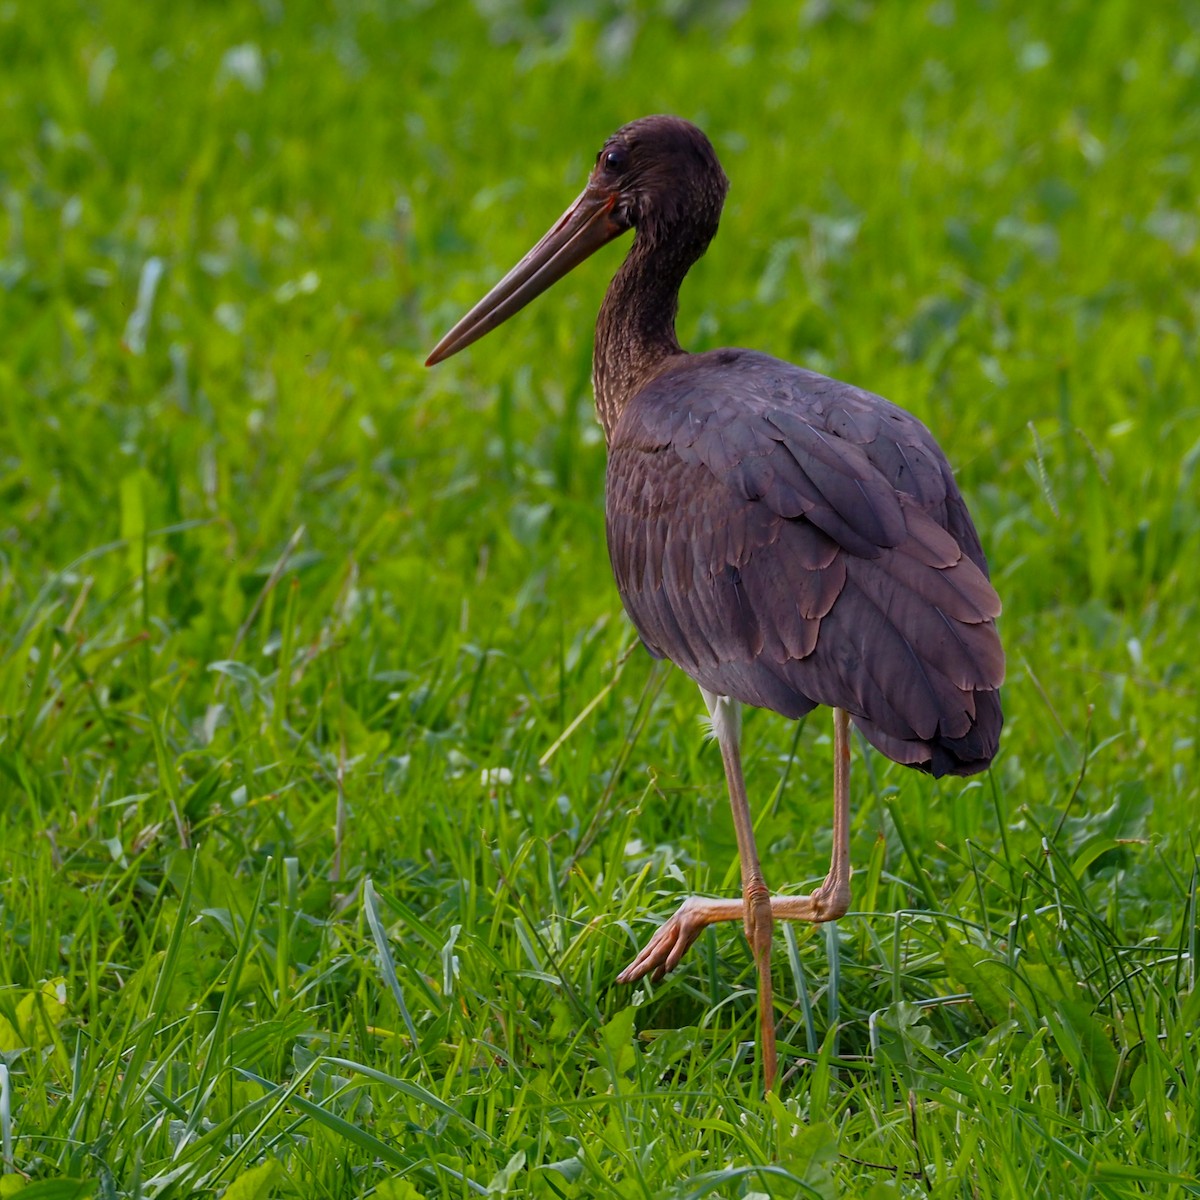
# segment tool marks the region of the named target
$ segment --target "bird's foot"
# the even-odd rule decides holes
[[[769,953],[773,920],[793,920],[821,923],[839,918],[848,910],[851,892],[848,873],[831,872],[823,884],[809,896],[771,896],[757,891],[743,899],[717,899],[690,897],[655,934],[634,960],[617,978],[618,983],[632,983],[650,974],[656,983],[676,966],[684,954],[708,925],[723,921],[741,921],[757,961]]]
[[[650,974],[656,983],[676,966],[686,951],[709,924],[742,915],[741,901],[724,901],[690,896],[666,923],[662,925],[633,961],[617,978],[618,983],[632,983]]]

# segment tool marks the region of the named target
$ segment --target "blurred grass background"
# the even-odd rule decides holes
[[[9,3],[0,5],[0,535],[0,1196],[615,1196],[1182,1196],[1198,1194],[1195,952],[1200,623],[1200,269],[1200,7],[1193,3],[630,3]],[[612,978],[686,891],[735,891],[734,848],[718,754],[701,740],[695,687],[631,646],[602,545],[603,448],[589,396],[591,323],[621,247],[602,253],[502,331],[434,373],[419,366],[438,336],[525,250],[576,193],[603,137],[629,118],[674,111],[706,128],[733,183],[720,235],[685,287],[679,330],[685,346],[752,345],[883,393],[928,422],[958,470],[1005,602],[1007,728],[989,776],[937,783],[874,757],[854,761],[855,912],[831,929],[788,931],[776,959],[785,1073],[780,1099],[763,1103],[753,1056],[754,970],[738,930],[708,934],[661,987],[621,990]],[[825,873],[831,779],[828,723],[749,716],[746,765],[771,883],[800,890]]]

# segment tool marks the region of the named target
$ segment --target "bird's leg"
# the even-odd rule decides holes
[[[818,920],[832,920],[844,915],[848,908],[851,894],[850,881],[851,873],[849,844],[850,748],[850,719],[847,710],[834,708],[834,822],[831,867],[825,882],[811,898],[828,911]]]
[[[748,871],[754,874],[765,898],[770,918],[821,923],[837,919],[847,911],[850,899],[849,812],[849,717],[845,710],[834,708],[834,802],[833,843],[830,870],[823,884],[807,896],[767,896],[759,865],[742,779],[736,732],[722,740],[714,714],[714,727],[722,747],[741,859],[744,897],[742,901],[690,897],[662,927],[617,980],[627,984],[650,974],[657,981],[676,966],[687,949],[709,924],[742,918],[758,963],[756,940],[761,928],[767,930],[769,955],[770,920],[756,915],[764,907]]]
[[[756,965],[758,977],[759,1023],[762,1055],[764,1092],[774,1090],[777,1074],[777,1061],[773,993],[770,965],[773,929],[771,898],[762,873],[740,759],[740,710],[736,701],[703,693],[713,718],[713,728],[722,753],[738,847],[743,895],[743,925]]]
[[[765,884],[755,842],[753,826],[740,760],[740,707],[737,701],[701,689],[722,755],[737,840],[743,892],[742,903],[690,898],[655,936],[630,967],[618,977],[618,982],[630,982],[653,970],[656,979],[670,970],[707,924],[741,916],[758,972],[759,1014],[765,1091],[774,1088],[777,1064],[770,960],[773,926],[772,899]]]

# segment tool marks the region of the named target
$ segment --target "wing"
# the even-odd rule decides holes
[[[1005,665],[994,621],[1000,610],[976,533],[944,456],[920,421],[878,397],[752,351],[722,351],[689,357],[637,393],[620,417],[610,446],[606,508],[610,556],[624,605],[650,651],[669,658],[708,690],[797,717],[821,703],[846,708],[870,742],[895,760],[940,774],[981,771],[994,754],[1002,721],[998,693]]]

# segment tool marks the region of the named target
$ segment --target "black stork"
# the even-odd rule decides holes
[[[670,972],[706,925],[741,918],[758,970],[764,1087],[773,1089],[777,1072],[770,962],[773,919],[825,922],[843,916],[849,905],[849,723],[888,758],[936,776],[982,772],[995,755],[1002,722],[999,692],[1005,662],[995,623],[1001,608],[974,525],[945,456],[921,421],[881,397],[756,351],[730,348],[689,355],[679,345],[674,328],[680,285],[716,233],[729,183],[705,134],[674,116],[650,116],[622,127],[603,144],[583,192],[539,242],[437,345],[426,365],[444,361],[502,323],[600,247],[632,227],[636,236],[603,301],[596,327],[593,368],[596,405],[607,443],[606,525],[610,559],[624,607],[650,653],[673,661],[699,684],[723,758],[739,851],[743,899],[689,898],[618,978],[621,983]],[[834,709],[834,802],[832,863],[827,878],[811,895],[770,895],[761,869],[740,762],[740,706],[743,702],[798,719],[822,703]]]

